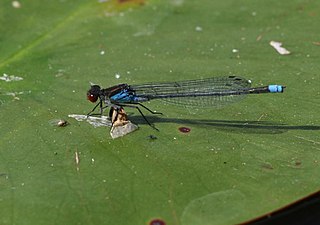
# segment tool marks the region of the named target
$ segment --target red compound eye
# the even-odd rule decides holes
[[[92,102],[93,102],[93,103],[97,101],[98,97],[97,95],[92,94],[88,92],[87,95],[87,99]]]
[[[92,102],[94,102],[92,103],[96,102],[101,94],[101,90],[100,86],[96,85],[92,85],[90,89],[89,91],[88,89],[87,95],[87,99]]]

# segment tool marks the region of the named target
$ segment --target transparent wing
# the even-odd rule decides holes
[[[225,77],[218,77],[195,80],[190,80],[177,82],[155,83],[150,83],[139,85],[130,85],[130,88],[134,91],[136,96],[150,100],[155,99],[161,99],[167,102],[177,104],[188,106],[207,107],[219,107],[239,101],[246,96],[248,88],[250,88],[251,84],[249,80],[236,76],[227,76]]]

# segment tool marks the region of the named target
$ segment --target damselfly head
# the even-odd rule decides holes
[[[96,102],[98,99],[100,95],[101,89],[99,85],[92,85],[90,89],[87,93],[87,99],[92,102]]]

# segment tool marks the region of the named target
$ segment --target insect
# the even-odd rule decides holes
[[[49,121],[49,125],[50,124],[53,126],[65,127],[65,126],[69,125],[69,122],[65,120],[61,119],[53,119]]]
[[[142,112],[140,108],[143,108],[153,114],[162,114],[162,113],[152,111],[141,103],[157,99],[162,99],[168,102],[187,106],[206,107],[221,107],[225,105],[239,101],[249,94],[272,93],[282,93],[286,86],[278,85],[272,85],[257,87],[251,87],[251,81],[241,77],[235,76],[226,76],[224,77],[215,77],[202,79],[171,82],[148,83],[139,85],[120,84],[107,88],[102,88],[98,85],[92,85],[90,89],[87,93],[87,99],[93,103],[98,101],[97,105],[87,114],[88,116],[93,115],[102,115],[105,108],[111,107],[109,114],[111,118],[113,110],[119,111],[123,107],[129,107],[136,108],[148,124],[152,127],[156,129],[147,119]],[[98,106],[100,109],[100,113],[94,113],[94,112]]]

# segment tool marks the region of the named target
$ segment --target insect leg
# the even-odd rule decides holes
[[[139,107],[134,105],[128,104],[116,104],[121,107],[123,106],[125,107],[136,108],[144,119],[148,124],[150,126],[154,129],[158,131],[159,131],[156,127],[149,122],[142,112]],[[139,103],[133,103],[136,104],[141,105],[141,106],[149,111],[154,114],[163,114],[161,113],[156,113],[152,111],[146,107]]]
[[[103,112],[103,110],[109,106],[109,105],[103,107],[102,102],[102,100],[100,100],[100,102],[87,114],[87,118],[89,116],[99,115],[102,116]],[[98,106],[100,107],[100,113],[93,113]]]

